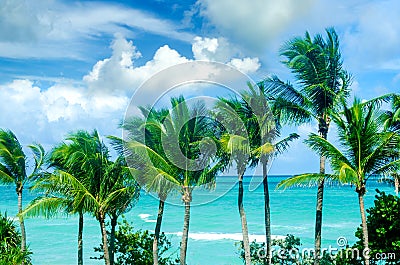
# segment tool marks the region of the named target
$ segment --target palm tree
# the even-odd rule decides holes
[[[265,80],[266,94],[273,95],[276,99],[273,108],[273,112],[282,120],[291,123],[300,124],[305,122],[316,121],[318,124],[318,133],[322,138],[327,139],[331,119],[330,114],[333,109],[337,111],[340,106],[340,101],[348,97],[350,92],[349,87],[351,80],[351,76],[343,69],[341,55],[339,48],[339,39],[334,29],[330,28],[326,30],[327,36],[325,40],[319,33],[313,39],[307,31],[304,38],[300,37],[293,38],[282,46],[280,54],[288,59],[284,63],[291,71],[295,76],[299,89],[296,88],[288,82],[281,81],[278,77],[274,76]],[[316,213],[315,230],[315,264],[319,264],[321,245],[322,217],[324,182],[323,177],[318,184]],[[320,174],[325,174],[325,156],[320,156]]]
[[[27,158],[20,143],[15,135],[12,131],[0,129],[0,182],[6,184],[14,184],[16,187],[16,191],[18,198],[18,215],[21,233],[21,251],[25,253],[26,247],[26,234],[23,216],[21,215],[22,209],[22,198],[24,186],[27,183],[34,180],[37,176],[43,163],[44,156],[45,156],[43,147],[39,144],[35,145],[30,145],[28,146],[32,151],[35,164],[31,174],[27,175]]]
[[[109,207],[108,212],[107,212],[110,218],[111,229],[110,234],[110,246],[109,250],[110,254],[110,265],[114,264],[115,244],[115,236],[116,226],[118,222],[118,218],[123,214],[128,211],[132,208],[139,198],[140,194],[140,187],[137,182],[132,179],[131,174],[126,164],[125,158],[123,156],[119,156],[114,162],[110,162],[108,167],[106,171],[106,178],[112,186],[112,190],[119,191],[118,197],[112,203]],[[127,190],[123,189],[127,188]]]
[[[282,153],[289,147],[289,142],[299,137],[298,134],[293,133],[277,142],[276,140],[280,137],[280,130],[281,128],[280,121],[273,117],[270,105],[274,103],[274,98],[265,94],[265,88],[261,82],[259,86],[254,86],[249,83],[248,86],[248,90],[241,93],[241,108],[244,110],[240,111],[245,114],[245,125],[248,131],[252,131],[250,138],[252,154],[254,155],[252,159],[256,162],[262,164],[262,173],[264,197],[264,218],[266,241],[266,251],[267,255],[266,264],[271,264],[272,239],[271,238],[270,205],[268,182],[268,173],[267,166],[270,160],[277,155]]]
[[[69,214],[78,214],[78,265],[83,265],[83,236],[84,214],[91,211],[87,207],[89,197],[80,197],[78,202],[76,197],[71,193],[71,188],[68,184],[63,182],[65,180],[64,175],[68,174],[69,178],[74,178],[73,182],[80,183],[84,186],[89,186],[91,179],[82,166],[89,161],[84,160],[86,154],[94,151],[89,150],[90,145],[84,144],[97,135],[96,130],[93,134],[83,131],[78,131],[68,135],[65,141],[54,147],[49,154],[46,164],[49,166],[48,171],[40,177],[31,189],[44,192],[45,196],[40,196],[30,203],[24,211],[23,215],[29,217],[39,216],[41,215],[49,218],[62,212]]]
[[[393,158],[392,153],[392,149],[400,144],[400,137],[394,132],[383,130],[381,121],[377,111],[377,105],[372,102],[362,104],[359,99],[355,99],[352,107],[348,108],[343,102],[343,112],[338,114],[332,112],[331,116],[338,128],[338,137],[341,148],[339,149],[322,137],[312,133],[306,141],[309,147],[320,155],[327,157],[334,173],[332,174],[304,174],[282,181],[278,187],[286,187],[300,183],[318,181],[322,178],[327,178],[344,183],[354,185],[358,197],[362,223],[363,239],[364,249],[368,249],[368,231],[364,203],[364,196],[366,192],[366,182],[372,175],[387,174],[400,165],[399,156]],[[364,255],[365,264],[369,265],[369,257]]]
[[[384,123],[386,129],[400,133],[400,95],[393,95],[391,98],[391,110],[385,111],[385,112],[382,116]],[[397,172],[396,170],[391,173],[392,178],[389,182],[393,184],[395,188],[395,192],[397,196],[398,195],[399,189],[399,185],[400,175],[397,168]],[[396,148],[398,149],[394,151],[396,156],[400,151],[400,148]],[[383,180],[388,181],[388,178]]]
[[[252,126],[246,127],[245,123],[249,121],[245,115],[246,111],[243,107],[241,102],[237,97],[233,97],[230,99],[221,98],[216,105],[216,119],[219,120],[224,128],[221,128],[222,132],[222,135],[220,139],[223,152],[226,154],[224,157],[226,161],[228,160],[229,164],[235,163],[238,180],[238,209],[241,221],[243,241],[243,247],[245,255],[245,261],[246,265],[250,265],[251,263],[250,248],[246,215],[243,204],[243,197],[244,193],[243,184],[243,177],[248,165],[255,166],[256,163],[252,156],[251,148],[252,146],[250,136],[258,135],[254,132],[260,127],[256,126]],[[254,118],[252,115],[250,118]]]
[[[161,143],[162,125],[164,120],[169,113],[167,109],[156,110],[152,108],[139,107],[144,118],[140,117],[132,117],[124,122],[123,127],[129,136],[125,136],[125,156],[129,163],[132,173],[147,191],[156,193],[159,199],[159,203],[156,223],[153,241],[153,265],[159,265],[158,247],[164,210],[165,201],[170,193],[176,189],[178,183],[173,176],[177,175],[177,168],[170,164],[165,154]],[[124,150],[123,145],[123,141],[114,137],[113,139],[116,146],[122,151]]]
[[[190,206],[192,199],[192,193],[195,187],[202,186],[209,188],[215,188],[215,177],[224,167],[224,165],[217,155],[217,142],[214,128],[215,123],[209,116],[208,110],[203,102],[197,102],[190,108],[186,100],[181,96],[177,98],[171,98],[172,109],[163,122],[163,134],[161,134],[161,140],[164,148],[163,150],[170,163],[174,164],[178,170],[177,175],[173,175],[180,188],[180,192],[182,196],[182,200],[185,206],[184,221],[180,253],[180,265],[186,265],[186,257],[190,217]]]

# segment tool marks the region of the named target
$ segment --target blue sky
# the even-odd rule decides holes
[[[400,2],[396,0],[346,0],[332,1],[326,0],[256,0],[250,1],[210,0],[186,1],[146,0],[123,1],[1,0],[0,6],[0,127],[13,130],[24,145],[36,141],[42,143],[48,148],[53,144],[63,139],[66,133],[78,129],[98,129],[102,135],[112,134],[120,135],[117,125],[122,119],[130,98],[139,85],[158,71],[175,64],[195,60],[210,60],[229,64],[246,73],[257,81],[273,73],[285,79],[291,79],[290,73],[281,65],[277,49],[288,39],[303,34],[307,29],[311,34],[322,33],[326,27],[334,26],[340,36],[344,65],[354,75],[353,90],[358,97],[367,99],[389,92],[400,92]],[[313,154],[306,149],[300,140],[293,144],[293,149],[274,162],[271,174],[299,173],[318,170],[318,162]],[[304,136],[317,128],[313,123],[290,129]]]

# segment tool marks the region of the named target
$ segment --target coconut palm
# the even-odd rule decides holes
[[[84,186],[89,186],[91,181],[86,170],[83,169],[84,164],[89,162],[85,158],[85,154],[96,152],[90,149],[90,145],[85,143],[98,136],[96,131],[91,134],[84,131],[78,131],[68,135],[65,142],[60,143],[52,149],[46,162],[49,168],[47,172],[41,176],[32,188],[34,190],[44,192],[45,196],[39,196],[29,204],[23,213],[24,216],[31,217],[43,215],[47,218],[52,217],[60,213],[71,214],[78,214],[78,265],[83,264],[83,236],[84,214],[91,211],[87,207],[89,196],[79,197],[80,201],[77,201],[78,197],[71,193],[71,188],[68,184],[63,182],[65,180],[64,175],[68,174],[69,178],[74,178],[73,182],[80,183]]]
[[[186,257],[190,217],[190,206],[192,199],[192,193],[195,187],[202,186],[212,189],[215,185],[215,176],[225,167],[216,155],[217,151],[217,145],[214,128],[215,124],[213,120],[208,117],[209,113],[204,103],[198,101],[189,107],[188,103],[182,96],[175,98],[171,98],[171,102],[172,108],[169,114],[165,119],[163,123],[163,133],[161,137],[164,152],[169,161],[178,169],[177,175],[173,176],[180,189],[182,200],[185,206],[184,221],[180,253],[180,265],[186,265]]]
[[[153,192],[157,194],[159,202],[157,217],[153,241],[153,264],[158,265],[159,261],[158,249],[165,202],[168,196],[179,184],[173,176],[178,174],[177,168],[170,164],[165,154],[161,143],[162,123],[169,113],[167,109],[156,110],[152,108],[139,107],[144,118],[140,117],[131,117],[124,122],[123,127],[126,132],[126,141],[125,146],[127,150],[125,154],[131,168],[131,172],[145,189],[149,192]],[[123,141],[114,137],[113,139],[116,146],[123,151]]]
[[[295,76],[296,80],[296,87],[289,83],[281,81],[277,76],[273,76],[264,80],[267,95],[273,95],[276,99],[272,108],[275,115],[285,122],[297,124],[314,121],[318,123],[318,132],[322,138],[326,139],[328,134],[331,119],[329,115],[333,109],[337,111],[340,107],[340,101],[348,97],[350,91],[349,86],[351,82],[351,76],[343,69],[338,36],[333,28],[326,29],[326,40],[319,34],[315,35],[313,39],[307,31],[304,37],[295,37],[283,45],[281,49],[281,53],[286,59],[283,63],[288,67]],[[315,230],[315,254],[316,252],[315,264],[319,264],[320,251],[321,247],[322,213],[324,184],[323,177],[318,184],[316,213]],[[325,174],[325,156],[320,156],[320,174]]]
[[[368,232],[364,204],[364,196],[366,192],[366,183],[370,177],[374,175],[387,174],[400,165],[399,155],[394,158],[392,149],[400,144],[399,135],[394,132],[384,130],[378,114],[376,104],[362,104],[359,99],[355,99],[352,107],[348,107],[343,103],[343,112],[338,114],[332,112],[331,116],[338,128],[339,149],[321,136],[312,133],[306,141],[309,147],[320,155],[327,157],[334,174],[305,174],[293,177],[283,181],[278,185],[281,187],[286,187],[300,183],[318,181],[322,178],[327,178],[344,183],[354,185],[358,197],[362,223],[363,239],[364,250],[368,248]],[[369,257],[364,255],[365,265],[369,265]]]
[[[130,131],[133,140],[127,142],[128,156],[128,164],[134,166],[141,175],[139,181],[149,190],[156,191],[160,199],[159,213],[157,219],[161,222],[165,192],[174,188],[178,189],[182,196],[182,200],[185,206],[184,221],[180,253],[180,264],[185,265],[188,240],[190,217],[190,207],[194,188],[203,185],[211,189],[215,184],[215,177],[223,166],[216,160],[215,147],[214,122],[208,117],[208,112],[204,104],[198,101],[190,107],[186,100],[181,96],[176,98],[171,98],[172,109],[168,112],[162,110],[158,111],[142,108],[145,113],[145,122],[141,122],[142,131],[138,133],[140,140],[136,140],[134,132]],[[155,263],[157,257],[153,254]],[[161,228],[156,227],[156,232]],[[132,126],[133,130],[138,127]]]
[[[217,103],[215,112],[216,119],[220,121],[224,128],[222,128],[222,135],[220,139],[222,149],[225,154],[224,159],[231,165],[235,164],[238,178],[238,209],[241,221],[243,241],[243,246],[245,257],[245,261],[246,265],[251,264],[250,248],[247,221],[245,210],[243,204],[243,197],[244,193],[243,184],[243,177],[247,167],[250,166],[255,166],[257,162],[255,161],[251,151],[252,145],[251,137],[257,135],[258,126],[252,126],[246,127],[245,123],[254,125],[259,123],[257,121],[250,123],[246,116],[246,110],[243,106],[241,101],[236,97],[228,99],[221,98]],[[250,116],[250,118],[254,118],[254,116]]]
[[[27,171],[28,167],[27,158],[20,143],[14,133],[9,130],[0,129],[0,182],[6,184],[14,184],[16,188],[16,192],[18,197],[18,215],[21,233],[21,251],[25,253],[26,247],[26,234],[23,216],[21,215],[22,209],[22,199],[24,186],[30,181],[32,181],[37,177],[43,163],[44,156],[45,156],[43,147],[40,145],[30,145],[28,146],[32,151],[35,164],[32,171],[28,176]]]
[[[385,111],[385,112],[382,116],[383,121],[386,129],[393,131],[400,133],[400,95],[393,95],[391,98],[391,110]],[[399,189],[399,185],[400,175],[398,169],[391,173],[391,179],[385,178],[383,180],[390,183],[394,185],[396,195],[398,195]],[[399,148],[396,149],[394,155],[396,155],[400,152]]]
[[[116,226],[118,222],[118,218],[123,214],[128,211],[132,208],[139,198],[140,192],[140,187],[137,183],[132,177],[130,172],[126,164],[125,158],[123,156],[119,156],[114,162],[109,162],[109,165],[106,171],[106,178],[109,184],[108,185],[112,184],[112,190],[119,191],[118,195],[115,199],[110,205],[107,213],[110,218],[110,227],[111,225],[110,236],[109,248],[110,256],[110,265],[114,264],[115,244],[115,236]]]
[[[252,159],[256,162],[261,163],[262,169],[263,188],[264,194],[264,218],[266,241],[266,250],[267,256],[266,263],[271,265],[271,254],[272,248],[270,213],[270,203],[268,183],[268,173],[267,166],[271,159],[285,151],[289,147],[289,142],[299,137],[299,135],[292,133],[287,137],[278,141],[277,140],[280,136],[280,130],[281,128],[280,121],[273,117],[270,105],[274,103],[274,98],[265,94],[263,83],[258,86],[254,86],[248,83],[248,89],[241,93],[241,108],[244,110],[240,111],[245,114],[245,125],[248,131],[252,131],[250,138],[252,154],[254,155]]]

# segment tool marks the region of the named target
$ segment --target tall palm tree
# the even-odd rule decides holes
[[[254,161],[262,164],[262,174],[264,197],[264,218],[266,241],[266,251],[267,253],[266,264],[271,264],[272,254],[271,256],[272,248],[270,211],[270,203],[268,181],[268,173],[267,166],[270,160],[287,149],[290,141],[297,139],[300,135],[293,133],[287,137],[278,141],[277,140],[280,136],[280,130],[281,128],[280,121],[274,117],[270,107],[274,102],[274,98],[265,94],[265,88],[263,83],[260,83],[259,86],[254,86],[249,83],[247,90],[241,93],[241,103],[246,119],[245,125],[248,131],[252,131],[250,138],[252,152]]]
[[[64,174],[68,174],[69,178],[74,178],[73,182],[80,183],[87,188],[90,184],[91,180],[87,172],[84,168],[84,164],[88,163],[85,154],[93,153],[93,147],[91,152],[90,145],[85,143],[98,135],[96,131],[91,134],[84,131],[77,131],[68,135],[64,141],[53,148],[49,154],[46,163],[49,167],[47,172],[40,177],[32,188],[34,190],[45,192],[45,196],[40,196],[31,202],[24,211],[23,215],[28,217],[39,216],[41,215],[47,218],[53,217],[61,212],[68,214],[78,214],[78,265],[83,265],[83,236],[84,214],[91,211],[87,206],[90,199],[88,196],[79,198],[80,200],[71,193],[71,188],[68,184],[63,182],[67,178],[63,178]]]
[[[112,190],[120,190],[118,196],[110,206],[107,212],[110,218],[110,224],[111,226],[109,247],[110,255],[110,265],[114,264],[115,248],[115,236],[116,226],[118,222],[118,218],[123,214],[128,211],[132,208],[139,198],[140,194],[140,187],[137,183],[132,177],[130,172],[126,164],[125,158],[123,156],[119,156],[114,162],[110,162],[108,167],[106,171],[106,178],[112,186]],[[127,188],[127,190],[123,189]]]
[[[16,187],[16,191],[18,198],[18,215],[21,233],[21,251],[25,253],[26,247],[26,234],[23,216],[21,215],[22,211],[22,200],[24,185],[30,181],[33,181],[37,176],[42,166],[45,155],[44,149],[40,144],[27,146],[31,149],[35,163],[32,171],[28,176],[27,171],[28,167],[27,158],[20,143],[14,133],[9,130],[0,129],[0,182],[6,184],[14,184]]]
[[[319,33],[312,38],[308,32],[303,37],[296,37],[284,44],[281,48],[281,55],[287,58],[284,63],[291,71],[295,76],[298,89],[288,82],[281,81],[278,77],[274,76],[265,80],[266,94],[272,95],[277,98],[273,109],[275,114],[284,121],[291,123],[300,124],[306,122],[314,121],[318,123],[318,133],[322,138],[327,139],[331,118],[329,114],[333,110],[337,111],[340,106],[340,101],[348,97],[350,92],[349,87],[351,80],[351,76],[343,69],[338,36],[336,32],[333,28],[326,29],[326,40]],[[315,229],[315,264],[319,264],[321,248],[322,214],[324,183],[323,177],[318,183]],[[320,156],[320,174],[325,174],[325,156]]]
[[[229,99],[220,98],[216,105],[215,113],[217,120],[221,121],[222,127],[222,135],[220,139],[223,152],[226,154],[224,157],[230,165],[235,164],[238,178],[238,209],[241,221],[243,241],[243,247],[245,255],[245,261],[246,265],[251,265],[250,248],[247,221],[245,210],[243,204],[244,191],[243,186],[243,177],[247,167],[257,165],[251,151],[252,146],[251,136],[255,136],[259,126],[246,126],[246,124],[253,124],[255,123],[250,123],[248,117],[246,117],[246,109],[244,109],[241,101],[236,96]],[[250,116],[250,118],[254,118],[254,116]]]
[[[137,178],[140,183],[147,191],[156,193],[159,199],[159,203],[156,223],[153,241],[153,264],[158,265],[159,262],[158,247],[164,210],[165,201],[170,193],[179,185],[173,176],[177,175],[178,169],[170,164],[164,152],[161,142],[162,128],[162,124],[169,112],[167,109],[158,110],[151,108],[140,107],[143,117],[131,117],[124,122],[123,127],[126,131],[125,144],[126,149],[125,156],[129,162],[132,174]],[[124,150],[123,146],[124,144],[121,139],[112,138],[116,145],[122,152]]]
[[[366,182],[372,175],[387,174],[400,165],[399,156],[395,157],[392,156],[393,151],[392,149],[400,144],[400,136],[394,132],[384,130],[378,113],[376,104],[362,104],[359,99],[355,99],[352,107],[348,107],[343,103],[343,112],[338,114],[332,112],[331,116],[338,128],[338,135],[340,147],[339,149],[322,137],[312,133],[306,141],[309,147],[320,155],[327,157],[334,173],[332,174],[305,174],[293,177],[283,181],[278,185],[281,187],[286,187],[300,183],[317,181],[323,178],[327,178],[344,183],[354,185],[358,197],[362,223],[363,239],[364,249],[368,249],[368,230],[366,220],[364,201],[364,196],[366,192]],[[364,255],[365,264],[369,265],[369,259],[368,255]]]
[[[215,179],[217,175],[225,166],[217,155],[217,142],[214,128],[215,122],[209,117],[209,113],[204,103],[198,101],[190,107],[184,98],[181,96],[176,98],[171,98],[171,102],[172,108],[169,114],[165,119],[163,123],[163,132],[161,139],[164,148],[163,150],[170,162],[175,165],[178,170],[177,175],[173,176],[180,187],[180,192],[182,196],[182,200],[185,206],[184,221],[180,253],[180,265],[186,265],[186,257],[190,217],[190,207],[192,199],[192,193],[195,187],[202,186],[209,188],[215,188]]]

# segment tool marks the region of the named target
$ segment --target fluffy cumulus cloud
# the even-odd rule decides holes
[[[79,129],[90,129],[97,128],[104,134],[118,134],[118,125],[122,119],[130,98],[142,83],[156,73],[170,66],[194,60],[183,56],[177,51],[166,45],[159,48],[151,59],[141,65],[136,65],[136,60],[142,56],[132,42],[117,34],[111,45],[111,56],[95,63],[90,72],[84,76],[81,82],[70,82],[66,80],[59,80],[47,88],[40,87],[40,84],[28,79],[19,79],[0,85],[0,99],[2,103],[0,107],[0,128],[6,127],[21,133],[23,138],[26,142],[37,141],[44,143],[53,143],[60,140],[69,131]],[[232,58],[227,55],[233,54],[227,42],[218,40],[198,37],[193,42],[194,59],[211,60],[219,59],[247,73],[256,72],[260,66],[257,58]],[[156,88],[148,93],[157,95],[161,93],[160,89]]]
[[[128,41],[118,34],[111,45],[112,53],[111,57],[97,62],[88,75],[82,77],[90,92],[100,94],[123,94],[130,95],[146,80],[156,73],[168,67],[181,63],[188,62],[193,60],[183,56],[177,51],[171,48],[167,45],[160,47],[155,53],[152,59],[148,61],[143,65],[135,66],[135,59],[139,58],[141,54],[134,45],[132,41]],[[223,39],[195,37],[192,46],[193,56],[195,60],[212,61],[216,61],[226,63],[246,73],[254,73],[259,69],[260,63],[258,58],[233,58],[235,51],[230,46],[228,42]]]
[[[0,106],[0,111],[4,114],[0,116],[0,128],[8,128],[16,132],[24,143],[35,141],[48,145],[61,140],[66,133],[72,130],[81,129],[86,129],[91,130],[98,127],[102,133],[109,134],[115,134],[117,131],[117,126],[122,117],[123,112],[129,99],[125,97],[107,96],[88,96],[85,90],[80,87],[74,87],[67,84],[57,84],[45,90],[42,89],[29,80],[15,80],[6,84],[0,85],[0,99],[3,103]]]

